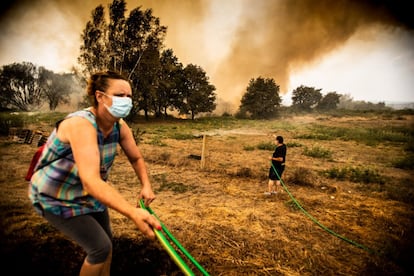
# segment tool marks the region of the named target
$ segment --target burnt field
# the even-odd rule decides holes
[[[412,148],[414,120],[412,116],[318,116],[314,115],[256,122],[231,120],[199,122],[176,121],[162,122],[139,122],[132,125],[145,158],[157,199],[150,206],[166,227],[210,275],[412,275],[414,254],[414,177],[412,171]],[[77,275],[84,255],[80,248],[66,239],[34,212],[27,197],[27,184],[24,177],[36,146],[19,142],[6,135],[0,138],[1,251],[2,269],[16,274],[39,273],[46,275]],[[146,240],[127,219],[111,211],[114,240],[112,275],[182,275],[181,271],[158,242]],[[288,148],[286,169],[283,177],[285,192],[272,196],[265,196],[269,163],[268,157],[272,154],[273,135],[283,135]],[[120,150],[109,181],[133,204],[137,204],[139,185],[123,153]],[[53,123],[28,124],[26,128],[50,131]],[[198,276],[197,269],[190,265]]]

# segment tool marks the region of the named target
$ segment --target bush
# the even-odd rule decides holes
[[[383,177],[375,170],[368,168],[359,168],[351,167],[353,168],[348,168],[348,175],[349,179],[351,182],[360,183],[366,183],[366,184],[370,183],[374,183],[385,184],[384,177]]]
[[[301,144],[297,142],[290,142],[285,145],[289,148],[298,147],[302,147],[302,144]]]
[[[406,156],[393,162],[393,166],[396,168],[405,169],[414,169],[414,154],[410,154]]]
[[[250,146],[245,146],[242,148],[246,151],[253,151],[255,148],[256,147]]]
[[[322,174],[329,178],[341,180],[348,180],[355,183],[374,183],[385,184],[385,177],[381,175],[374,169],[369,168],[351,167],[347,167],[345,168],[332,168],[328,170],[323,171]]]
[[[330,158],[332,154],[329,150],[325,149],[322,147],[318,146],[314,146],[314,147],[310,149],[306,147],[305,148],[303,152],[304,155],[317,158]]]
[[[333,168],[332,169],[324,171],[325,174],[328,178],[341,180],[345,180],[347,176],[346,170],[345,169]]]
[[[301,186],[308,186],[313,187],[316,179],[316,174],[312,171],[306,168],[300,167],[298,167],[293,170],[293,174],[289,177],[289,183]]]
[[[24,124],[24,121],[22,117],[21,116],[17,116],[7,113],[0,113],[0,135],[5,136],[7,136],[9,133],[9,129],[13,127],[18,128],[23,128]]]
[[[244,167],[243,168],[239,168],[236,173],[237,176],[240,177],[250,177],[252,176],[252,172],[250,168]]]
[[[269,142],[267,143],[261,143],[257,145],[257,148],[261,150],[265,150],[274,151],[276,146],[275,145],[274,143],[269,143]]]

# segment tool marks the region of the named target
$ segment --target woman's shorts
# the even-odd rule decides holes
[[[269,179],[272,180],[280,180],[282,175],[285,168],[285,166],[271,166],[269,170]]]
[[[89,263],[94,264],[103,263],[112,251],[112,235],[108,210],[107,208],[105,211],[77,216],[66,219],[46,211],[44,214],[45,219],[49,221],[53,225],[68,237],[72,239],[86,251],[87,255],[87,259]]]

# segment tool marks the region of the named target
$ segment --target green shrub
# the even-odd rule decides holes
[[[24,121],[22,117],[20,116],[13,115],[8,113],[0,113],[0,135],[7,136],[9,133],[9,129],[14,127],[17,128],[23,128],[24,126]]]
[[[344,180],[348,180],[355,183],[366,183],[364,184],[372,183],[385,184],[385,177],[379,174],[377,170],[369,168],[359,167],[346,167],[344,168],[330,168],[332,169],[322,171],[322,174],[327,177],[333,179]]]
[[[399,201],[411,204],[414,200],[414,187],[413,187],[411,179],[407,178],[402,178],[404,179],[399,180],[398,184],[388,185],[386,185],[387,193],[388,198],[390,199]]]
[[[246,151],[252,151],[256,148],[253,146],[245,146],[242,148]]]
[[[375,170],[369,168],[365,168],[353,167],[348,169],[348,175],[349,179],[351,182],[360,183],[367,183],[365,184],[372,183],[377,183],[381,184],[385,183],[384,178]]]
[[[274,151],[276,146],[274,145],[276,144],[268,142],[266,143],[261,143],[256,146],[257,148],[261,150],[265,150]]]
[[[404,145],[404,150],[408,151],[409,152],[414,152],[414,139],[412,138],[408,141],[407,142],[405,146]]]
[[[331,151],[330,151],[319,146],[314,146],[311,148],[305,147],[304,151],[303,152],[304,155],[317,158],[331,158],[332,154]]]
[[[7,112],[0,112],[0,135],[8,135],[9,128],[13,127],[20,128],[26,128],[30,125],[34,124],[35,125],[41,124],[46,125],[53,127],[55,123],[59,120],[63,118],[68,114],[60,112],[11,112],[13,113]]]
[[[346,169],[333,168],[325,171],[324,172],[324,173],[328,178],[341,180],[345,180],[347,177],[347,173]]]
[[[334,138],[328,135],[321,133],[316,133],[317,132],[313,133],[301,134],[294,137],[297,138],[306,139],[315,140],[333,140]]]
[[[407,127],[389,126],[382,126],[369,128],[361,127],[354,127],[350,128],[344,127],[334,127],[315,124],[311,126],[308,132],[309,133],[299,134],[294,137],[296,138],[318,140],[331,140],[340,139],[346,141],[352,140],[373,146],[384,142],[405,143],[413,139],[414,134],[412,128]]]
[[[397,160],[396,160],[392,163],[393,167],[403,169],[414,169],[414,154],[412,153],[405,156],[403,157]]]
[[[298,147],[302,147],[302,144],[301,144],[297,142],[289,142],[285,144],[287,145],[286,146],[289,148]]]

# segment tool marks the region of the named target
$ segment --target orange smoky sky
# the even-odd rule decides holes
[[[408,1],[396,0],[334,0],[173,0],[167,1],[159,0],[131,1],[127,2],[128,12],[135,7],[152,8],[154,16],[160,18],[161,24],[167,27],[166,48],[171,48],[180,61],[185,65],[191,63],[201,66],[210,78],[211,83],[216,86],[219,98],[224,102],[237,103],[251,79],[259,76],[273,78],[279,86],[282,96],[288,92],[293,73],[312,64],[326,56],[335,52],[356,36],[363,40],[373,40],[380,33],[408,33],[408,41],[413,42],[413,20],[409,13]],[[0,63],[4,64],[22,61],[30,61],[56,71],[68,70],[75,65],[80,45],[80,35],[91,15],[92,10],[101,3],[106,8],[111,1],[69,1],[59,0],[7,1],[2,3],[0,46]]]

